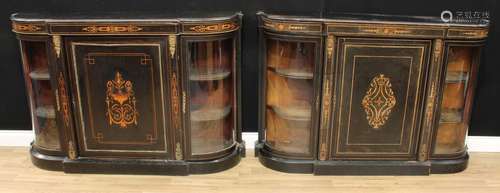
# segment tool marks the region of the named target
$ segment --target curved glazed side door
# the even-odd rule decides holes
[[[477,78],[477,73],[481,49],[485,42],[449,40],[445,42],[445,54],[443,66],[441,72],[441,91],[442,95],[440,100],[439,113],[436,126],[435,142],[432,157],[434,159],[460,157],[466,153],[466,146],[465,141],[469,127],[473,101],[474,90]]]
[[[186,159],[191,160],[214,159],[231,153],[237,145],[238,117],[238,105],[237,92],[238,78],[236,66],[237,64],[238,32],[232,32],[230,33],[211,35],[181,36],[182,53],[181,66],[183,74],[183,88],[182,96],[184,103],[182,109],[184,116],[184,125],[186,136]]]
[[[314,159],[316,155],[316,138],[318,130],[317,122],[319,103],[320,76],[321,62],[321,37],[312,36],[288,35],[280,35],[267,32],[263,32],[262,35],[263,56],[262,61],[264,63],[262,71],[263,76],[262,81],[260,111],[263,131],[265,144],[264,148],[269,148],[275,153],[281,156],[290,157],[301,159]]]
[[[44,36],[26,36],[20,35],[18,37],[21,50],[24,75],[28,97],[28,101],[31,109],[32,127],[35,134],[35,139],[33,143],[34,149],[52,155],[59,155],[64,146],[60,142],[62,128],[60,128],[57,121],[62,118],[59,113],[60,107],[58,97],[58,85],[55,77],[57,77],[57,65],[53,62],[52,54],[52,50],[50,46],[50,37]]]
[[[164,88],[165,73],[166,69],[164,65],[166,52],[166,38],[154,38],[83,37],[79,38],[67,38],[66,45],[70,67],[73,93],[75,93],[75,115],[79,156],[86,157],[160,157],[165,158],[168,154],[167,125],[164,121],[166,111],[165,107],[169,96]]]

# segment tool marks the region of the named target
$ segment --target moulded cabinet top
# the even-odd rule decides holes
[[[464,20],[458,20],[456,19],[449,22],[444,22],[440,17],[420,16],[395,15],[377,14],[355,13],[348,13],[328,12],[319,17],[314,16],[294,15],[270,14],[262,12],[257,13],[270,19],[282,20],[297,21],[303,21],[333,23],[337,22],[348,23],[385,23],[394,24],[423,25],[450,26],[473,27],[487,27],[489,24],[489,20],[485,19],[478,19],[466,21]]]
[[[200,34],[229,32],[239,29],[242,14],[239,12],[215,12],[211,13],[195,12],[164,12],[160,13],[150,12],[139,12],[135,13],[127,12],[109,12],[105,13],[73,13],[69,14],[47,13],[15,13],[11,15],[13,31],[17,33],[26,34],[58,34],[81,35],[100,34],[104,35],[139,34],[145,35],[186,33],[193,34],[200,33]]]
[[[387,36],[394,36],[420,38],[437,38],[460,39],[483,39],[487,37],[489,24],[489,20],[485,19],[480,19],[468,21],[456,20],[452,20],[449,22],[445,22],[439,17],[394,15],[374,14],[344,13],[336,13],[332,12],[326,13],[321,16],[305,16],[274,14],[269,14],[262,12],[257,13],[261,19],[261,26],[269,30],[296,33],[322,34],[327,33],[336,35],[351,35],[356,36],[360,35]]]

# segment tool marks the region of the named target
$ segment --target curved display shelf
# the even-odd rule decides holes
[[[463,117],[463,112],[460,110],[443,110],[441,113],[440,119],[440,123],[455,123],[462,122],[463,120],[462,115]]]
[[[51,119],[55,119],[55,112],[54,107],[50,105],[45,105],[47,106],[41,106],[36,108],[35,113],[36,116],[39,117]]]
[[[304,70],[291,69],[277,68],[269,66],[268,69],[273,72],[274,72],[278,75],[289,78],[298,79],[313,79],[313,77],[314,77],[312,72],[302,71]]]
[[[50,76],[49,72],[47,68],[43,68],[41,69],[37,69],[29,73],[29,77],[34,80],[50,80]]]
[[[192,81],[207,81],[218,80],[222,80],[228,77],[231,73],[231,71],[219,71],[221,72],[208,73],[210,74],[192,73],[190,74],[189,79]]]
[[[449,83],[453,83],[464,82],[468,80],[468,76],[469,76],[467,72],[447,72],[446,78],[446,82]]]
[[[309,107],[288,107],[284,108],[276,106],[270,106],[271,109],[281,118],[289,120],[300,121],[310,121],[311,119],[311,108]]]
[[[206,110],[196,110],[191,112],[191,120],[194,121],[208,121],[219,120],[225,118],[231,111],[231,106],[227,105],[229,106],[227,106],[223,108],[213,108]]]

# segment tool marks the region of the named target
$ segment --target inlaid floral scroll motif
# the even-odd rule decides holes
[[[117,125],[121,127],[121,128],[125,128],[132,124],[137,125],[137,119],[138,113],[136,110],[136,100],[134,94],[133,86],[132,82],[128,80],[124,80],[120,72],[116,72],[114,80],[107,81],[107,90],[106,92],[107,96],[106,98],[107,110],[106,114],[109,121],[109,125]]]
[[[389,118],[390,114],[396,103],[396,98],[392,89],[390,79],[383,74],[379,74],[371,80],[369,87],[362,101],[362,106],[366,114],[366,118],[370,126],[375,129],[378,129],[384,125]]]

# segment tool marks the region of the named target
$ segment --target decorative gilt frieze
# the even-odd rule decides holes
[[[43,26],[41,25],[30,24],[12,23],[12,28],[17,32],[39,32],[43,30]]]
[[[138,32],[143,30],[143,28],[133,25],[107,25],[103,26],[94,25],[90,26],[85,26],[80,29],[84,32],[97,33],[123,33]]]
[[[69,127],[70,123],[69,106],[69,102],[67,93],[66,88],[64,77],[62,72],[59,73],[58,82],[58,92],[61,104],[61,108],[62,118],[65,126],[68,127]]]
[[[324,81],[323,100],[323,126],[325,126],[325,128],[328,124],[328,120],[330,115],[331,95],[330,86],[330,82],[329,78],[325,78],[328,79]]]
[[[232,22],[228,23],[223,23],[208,25],[197,25],[189,27],[189,30],[194,32],[203,33],[209,33],[224,32],[233,30],[237,28],[238,26],[238,25]]]
[[[172,117],[173,128],[175,129],[179,129],[180,127],[180,111],[179,92],[177,84],[177,77],[175,73],[173,73],[171,77],[171,82],[170,80],[171,88],[171,93],[172,109],[173,119]]]
[[[430,136],[433,126],[434,115],[436,99],[437,95],[437,82],[439,72],[441,56],[443,52],[443,39],[436,39],[434,45],[432,57],[432,70],[430,74],[431,80],[429,91],[427,98],[425,109],[425,120],[423,130],[421,146],[419,152],[418,156],[418,160],[423,161],[427,160],[429,152],[428,150],[429,146]]]
[[[180,111],[180,101],[178,85],[178,81],[176,73],[172,73],[172,74],[170,82],[171,86],[171,94],[172,116],[172,126],[178,138],[181,138],[182,134],[180,120],[181,122]],[[183,156],[180,142],[176,142],[175,153],[175,159],[178,160],[182,160]]]
[[[176,35],[169,35],[168,38],[169,48],[169,52],[172,59],[174,58],[176,49],[176,39],[177,39]]]
[[[311,24],[291,23],[282,23],[265,21],[264,24],[264,26],[270,29],[277,31],[281,31],[300,32],[321,32],[321,28],[320,24]]]
[[[471,29],[449,29],[448,31],[448,35],[446,35],[450,38],[486,38],[488,35],[488,29],[481,29],[477,30]]]
[[[431,85],[430,93],[428,97],[428,100],[426,106],[426,110],[425,114],[426,118],[426,127],[423,133],[424,138],[421,143],[420,152],[419,150],[418,160],[423,161],[427,159],[428,153],[428,146],[429,136],[428,136],[430,132],[428,131],[431,129],[432,125],[434,106],[436,95],[436,90],[435,92],[436,87],[436,83],[434,81]]]
[[[364,109],[368,123],[372,128],[377,129],[384,125],[389,118],[392,109],[396,103],[396,99],[393,92],[391,83],[389,78],[383,74],[379,74],[371,80],[369,87],[362,101],[362,106]]]
[[[360,32],[369,33],[380,35],[396,35],[405,34],[409,34],[413,33],[411,30],[402,28],[398,28],[382,27],[360,27],[359,30]]]
[[[107,107],[106,114],[110,125],[117,125],[122,128],[125,128],[132,124],[137,125],[137,119],[138,113],[136,109],[136,100],[134,95],[133,84],[130,80],[124,80],[120,72],[116,72],[114,80],[107,81],[106,101]]]
[[[61,36],[57,35],[53,35],[52,38],[54,51],[56,54],[57,58],[60,58],[61,48]]]
[[[427,38],[441,38],[445,36],[446,29],[442,27],[433,27],[429,26],[425,27],[396,26],[383,26],[376,24],[345,24],[334,23],[330,24],[327,24],[327,32],[336,35],[352,35],[356,36],[361,35],[386,36],[416,37]]]
[[[327,58],[327,62],[324,68],[323,87],[322,115],[321,124],[321,142],[319,152],[320,150],[319,159],[322,160],[327,160],[327,129],[329,126],[329,122],[331,114],[331,110],[332,98],[331,90],[332,72],[330,72],[331,68],[333,55],[334,39],[334,35],[330,35],[327,37],[326,44]]]

